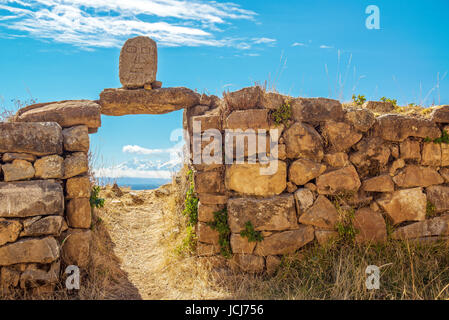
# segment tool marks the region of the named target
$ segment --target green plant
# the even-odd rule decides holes
[[[219,233],[219,239],[220,251],[221,255],[227,258],[232,258],[232,252],[230,244],[230,236],[231,232],[228,223],[228,215],[226,207],[225,209],[215,212],[214,213],[214,220],[207,223],[209,227]]]
[[[243,237],[248,239],[248,242],[259,242],[263,241],[264,238],[261,232],[255,230],[253,225],[252,225],[251,221],[247,221],[245,225],[245,230],[241,231],[240,234]]]
[[[334,204],[336,208],[339,215],[339,218],[336,224],[336,228],[339,235],[340,240],[343,242],[353,242],[357,233],[358,233],[353,224],[354,217],[355,213],[355,208],[342,208],[339,201],[335,201]]]
[[[182,255],[183,253],[194,254],[196,250],[197,238],[197,236],[195,232],[195,227],[191,225],[187,225],[186,230],[186,235],[182,241],[182,242],[175,250],[177,254]]]
[[[190,184],[188,189],[186,193],[185,202],[185,207],[183,211],[183,214],[188,217],[188,223],[190,226],[194,226],[197,224],[198,220],[198,204],[199,200],[195,195],[194,187],[193,174],[192,170],[189,170],[188,175]]]
[[[432,140],[431,138],[427,137],[424,139],[424,142],[433,142],[437,144],[443,144],[441,143],[449,144],[449,136],[448,131],[447,133],[445,129],[444,131],[443,129],[442,134],[439,138],[436,138]]]
[[[99,186],[93,186],[90,199],[90,204],[92,208],[103,208],[105,204],[105,199],[99,197],[99,194],[101,190]]]
[[[385,97],[381,97],[380,99],[382,102],[391,103],[392,103],[394,107],[397,107],[397,100],[395,99],[390,99]]]
[[[430,218],[435,216],[436,214],[436,208],[434,204],[429,201],[427,201],[426,208],[426,217]]]
[[[353,102],[357,105],[363,105],[366,101],[366,99],[364,95],[360,95],[356,96],[354,93],[352,97]]]
[[[287,128],[290,120],[292,116],[292,109],[289,101],[288,100],[278,108],[271,113],[271,116],[275,124],[279,125],[284,124]]]

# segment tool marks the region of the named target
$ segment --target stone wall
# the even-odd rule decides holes
[[[229,240],[233,255],[231,260],[220,259],[216,262],[250,272],[273,272],[279,264],[282,255],[292,253],[315,241],[322,243],[342,235],[336,230],[348,214],[356,233],[355,241],[364,243],[386,241],[388,237],[399,240],[426,241],[449,237],[449,207],[449,146],[441,134],[449,122],[449,106],[438,107],[411,116],[402,114],[390,103],[368,101],[362,106],[343,106],[339,101],[322,98],[294,98],[267,92],[257,86],[224,94],[224,100],[215,100],[216,108],[207,103],[184,110],[184,128],[189,131],[191,165],[194,170],[195,190],[199,199],[197,232],[198,238],[198,254],[205,257],[218,256],[220,251],[219,233],[209,225],[214,219],[214,212],[227,208],[227,220],[231,233]],[[235,153],[232,164],[194,162],[194,156],[209,154],[214,143],[204,131],[217,128],[222,139],[215,146],[223,146],[227,129],[270,129],[279,128],[279,138],[270,138],[278,147],[276,172],[269,175],[261,174],[262,163],[237,163]],[[240,235],[249,221],[264,240],[250,242]],[[201,124],[203,138],[195,150],[193,135],[194,121]],[[281,106],[287,107],[288,120],[276,125],[274,116]],[[245,161],[256,151],[245,143],[244,150]],[[220,149],[222,159],[226,159],[224,147]]]
[[[33,105],[20,110],[14,119],[9,122],[0,122],[0,291],[5,293],[14,288],[20,288],[34,293],[52,290],[59,280],[61,266],[76,265],[82,270],[87,266],[89,254],[91,231],[91,208],[90,204],[91,184],[88,174],[89,133],[94,133],[101,124],[100,107],[96,102],[84,100]]]

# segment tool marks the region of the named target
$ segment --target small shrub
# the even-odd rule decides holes
[[[228,219],[227,208],[214,213],[214,221],[207,223],[211,228],[219,233],[219,239],[220,251],[221,255],[228,259],[232,257],[232,252],[230,244],[230,236],[231,232],[228,223]]]
[[[195,195],[194,188],[193,173],[191,169],[188,173],[189,181],[190,181],[190,185],[186,193],[185,202],[185,207],[183,211],[183,213],[188,219],[188,223],[190,226],[194,226],[197,224],[198,220],[198,204],[199,200]]]
[[[275,124],[279,125],[283,124],[287,127],[289,126],[289,122],[291,119],[292,115],[292,111],[291,106],[289,101],[287,100],[285,103],[271,113],[271,116]]]
[[[352,99],[355,104],[361,106],[359,105],[363,105],[366,101],[366,99],[364,95],[360,95],[356,96],[357,95],[353,94]]]
[[[90,204],[92,208],[103,208],[105,204],[105,199],[99,197],[100,190],[101,190],[99,186],[93,186],[90,199]]]
[[[442,133],[442,135],[438,138],[432,140],[431,138],[427,137],[424,140],[424,142],[433,142],[437,144],[443,144],[441,143],[449,144],[449,134],[445,131],[447,130],[443,130]]]
[[[397,100],[395,99],[390,99],[385,97],[381,97],[380,99],[382,102],[391,103],[392,103],[394,107],[397,107]]]
[[[241,231],[240,234],[243,237],[248,239],[248,242],[259,242],[263,241],[264,238],[261,232],[255,230],[253,225],[252,225],[251,221],[247,221],[245,225],[245,230]]]

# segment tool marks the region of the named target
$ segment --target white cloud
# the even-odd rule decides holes
[[[0,25],[16,32],[22,32],[40,39],[47,39],[84,48],[103,47],[120,47],[127,37],[139,35],[146,35],[152,37],[162,46],[216,46],[220,47],[229,46],[246,48],[246,45],[240,45],[240,39],[224,38],[218,39],[213,32],[219,31],[218,25],[229,25],[234,20],[253,20],[257,13],[242,8],[238,5],[233,3],[219,3],[214,1],[196,0],[189,1],[173,0],[31,0],[27,1],[13,0],[0,0],[0,9],[9,13],[1,17]]]
[[[292,47],[301,46],[306,46],[304,43],[296,42],[292,44]]]
[[[264,37],[260,38],[253,38],[253,43],[258,44],[269,44],[273,45],[276,41],[276,39],[266,38],[267,37]]]
[[[178,147],[179,148],[173,147],[174,148],[160,149],[150,149],[146,148],[136,145],[127,145],[122,148],[122,152],[127,153],[132,153],[144,155],[163,154],[167,154],[176,153],[182,151],[182,149]]]
[[[94,174],[96,177],[109,178],[147,178],[152,179],[150,178],[161,179],[169,179],[173,176],[173,172],[168,170],[143,170],[124,168],[118,168],[113,167],[109,168],[94,169]]]
[[[334,47],[326,45],[325,45],[321,45],[320,48],[323,49],[330,49]]]

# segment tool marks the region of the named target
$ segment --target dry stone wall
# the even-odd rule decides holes
[[[34,293],[51,291],[59,281],[61,265],[76,265],[83,270],[87,266],[89,254],[91,231],[91,209],[90,202],[91,184],[88,173],[89,132],[95,132],[101,124],[100,106],[93,101],[82,100],[33,105],[20,110],[12,122],[0,122],[0,290],[5,293],[17,287]]]
[[[337,230],[346,215],[351,214],[351,223],[356,231],[355,241],[362,243],[384,242],[389,237],[400,240],[424,241],[449,238],[449,167],[449,142],[441,138],[449,119],[449,106],[436,107],[430,114],[409,116],[395,113],[394,106],[388,103],[370,101],[361,106],[343,106],[339,101],[321,98],[294,98],[275,93],[268,93],[256,86],[224,94],[224,99],[215,101],[216,108],[200,105],[184,110],[184,127],[189,133],[191,166],[194,170],[195,188],[199,199],[198,212],[198,255],[208,257],[214,257],[217,264],[224,264],[249,272],[273,272],[279,263],[282,255],[293,253],[313,241],[323,244],[330,239],[341,237]],[[214,148],[222,153],[219,158],[229,160],[225,149],[227,130],[233,129],[250,130],[278,129],[279,137],[258,136],[263,145],[257,149],[246,142],[240,163],[235,151],[232,161],[205,164],[197,160],[208,156]],[[214,213],[226,208],[229,231],[229,241],[232,252],[232,259],[215,259],[221,251],[220,234],[213,226]],[[267,145],[277,145],[277,157],[273,157],[277,170],[271,174],[262,174],[260,168],[266,166],[258,160],[253,164],[247,163],[255,153],[265,150],[265,139],[269,139]],[[249,224],[262,236],[263,241],[250,241],[241,234]],[[202,139],[196,148],[194,138],[194,122],[201,123]],[[288,120],[276,125],[277,110],[286,110]],[[217,129],[220,135],[212,140],[206,129]]]

